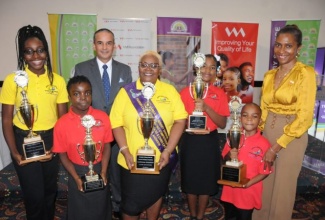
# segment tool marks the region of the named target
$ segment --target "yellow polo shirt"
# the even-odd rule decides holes
[[[27,89],[27,97],[30,104],[34,105],[35,111],[35,120],[33,128],[34,131],[47,130],[53,128],[58,118],[57,108],[57,104],[64,103],[68,103],[68,95],[64,79],[59,74],[53,73],[53,83],[52,87],[48,78],[47,72],[39,76],[38,76],[32,72],[26,67],[25,71],[27,72],[29,80],[28,85],[25,89]],[[5,79],[1,90],[0,97],[0,102],[4,104],[14,105],[16,109],[20,108],[22,97],[21,93],[22,89],[18,87],[14,80],[16,73],[10,73]],[[27,126],[18,119],[17,114],[14,114],[13,124],[18,127],[24,130],[28,130]]]

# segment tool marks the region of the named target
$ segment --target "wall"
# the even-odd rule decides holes
[[[15,39],[17,31],[20,27],[28,24],[40,26],[45,33],[50,44],[48,20],[47,13],[65,13],[88,14],[97,14],[98,18],[98,28],[102,27],[101,18],[105,17],[114,18],[152,18],[152,24],[151,30],[152,36],[152,49],[156,49],[156,17],[186,17],[203,18],[201,52],[205,53],[210,52],[211,40],[211,21],[259,23],[256,74],[255,80],[259,81],[263,79],[263,74],[268,70],[268,64],[270,37],[271,20],[288,19],[322,19],[318,47],[325,47],[325,0],[275,0],[271,1],[263,0],[231,0],[227,1],[215,0],[203,0],[199,1],[187,0],[166,0],[162,1],[152,0],[94,0],[90,1],[80,0],[58,0],[54,1],[44,0],[0,0],[0,25],[1,37],[0,46],[1,50],[0,57],[0,80],[4,79],[6,75],[17,68],[17,62],[15,44]],[[254,100],[259,96],[259,92],[257,88]]]

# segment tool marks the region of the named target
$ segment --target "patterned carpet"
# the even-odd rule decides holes
[[[292,217],[295,220],[325,220],[325,175],[321,172],[311,166],[308,160],[304,165],[298,179],[297,195]],[[12,164],[10,164],[4,169],[0,171],[0,220],[19,220],[26,219],[24,205],[22,199],[22,194],[20,190],[19,182]],[[169,187],[169,193],[165,200],[159,219],[160,220],[167,219],[174,220],[189,220],[189,212],[186,200],[186,196],[180,191],[180,172],[178,168],[176,173],[172,175]],[[59,189],[56,204],[56,220],[66,219],[67,199],[67,176],[62,164],[60,167],[58,185]],[[210,198],[208,207],[205,214],[205,220],[220,220],[224,218],[224,214],[223,207],[219,199],[219,194]],[[324,142],[318,142],[310,137],[310,142],[305,155],[318,159],[316,168],[319,167],[320,162],[324,164]],[[143,213],[140,218],[145,220],[145,213]]]

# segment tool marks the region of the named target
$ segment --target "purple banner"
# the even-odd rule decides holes
[[[269,65],[269,69],[273,69],[279,66],[277,59],[274,56],[273,48],[277,33],[280,29],[286,25],[286,21],[272,21],[271,31],[270,48],[271,48],[270,51]]]
[[[167,17],[158,17],[157,20],[157,35],[180,35],[201,36],[201,29],[202,19],[200,18],[187,18]]]

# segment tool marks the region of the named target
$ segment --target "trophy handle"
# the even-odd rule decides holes
[[[189,90],[190,95],[194,100],[195,98],[193,97],[192,88],[192,83],[190,83]]]
[[[77,151],[79,155],[83,161],[83,163],[85,163],[85,159],[84,152],[81,152],[79,149],[81,145],[82,144],[77,144]]]
[[[209,87],[208,83],[205,83],[205,86],[206,88],[203,96],[202,99],[205,99],[207,95]]]
[[[38,119],[38,106],[36,104],[31,106],[35,107],[34,108],[34,121],[35,123]]]
[[[95,145],[96,149],[96,153],[95,160],[97,161],[98,158],[102,149],[102,145],[101,141],[98,141]],[[97,150],[98,147],[96,146],[99,145],[99,150]]]

